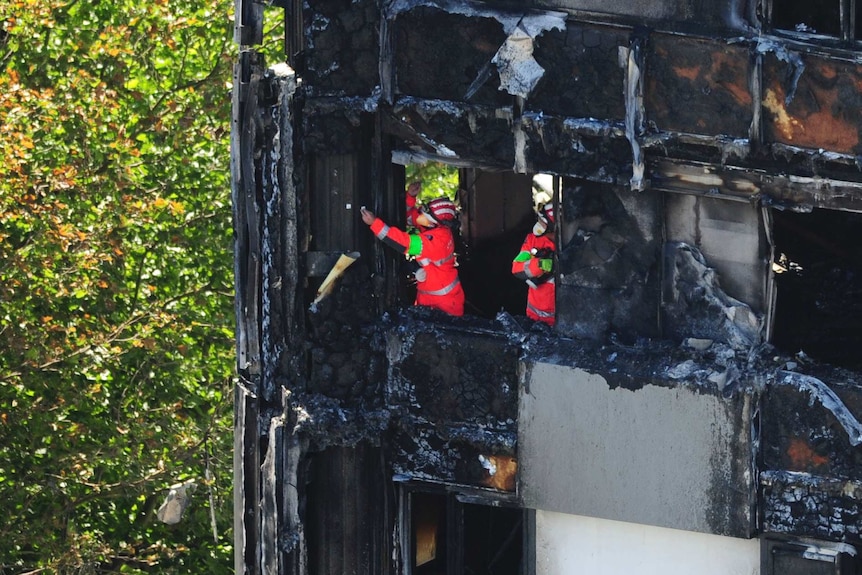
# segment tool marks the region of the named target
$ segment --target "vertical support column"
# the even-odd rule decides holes
[[[235,238],[234,253],[235,268],[237,367],[239,379],[235,392],[234,512],[235,516],[235,572],[239,575],[257,575],[256,558],[259,539],[259,444],[258,429],[260,373],[260,325],[258,319],[260,284],[260,240],[257,204],[257,187],[253,151],[256,129],[255,116],[261,68],[254,52],[242,52],[235,68],[232,104],[231,161],[231,184]]]

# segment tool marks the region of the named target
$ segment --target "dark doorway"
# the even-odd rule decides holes
[[[778,291],[775,314],[773,344],[789,353],[803,352],[815,360],[851,369],[862,369],[862,355],[858,352],[862,344],[862,223],[862,214],[816,209],[810,213],[774,212],[775,261],[773,265]]]

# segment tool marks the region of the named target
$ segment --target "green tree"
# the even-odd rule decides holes
[[[422,190],[419,197],[420,201],[429,201],[438,197],[445,196],[452,200],[456,200],[459,187],[459,171],[457,167],[437,162],[428,162],[423,164],[410,164],[405,167],[405,176],[408,183],[415,181],[422,181]]]
[[[234,362],[231,216],[228,165],[232,28],[228,5],[214,0],[109,0],[3,0],[0,9],[0,365],[0,573],[231,573],[231,393]],[[155,517],[170,485],[192,479],[198,484],[189,507],[180,523],[167,526]]]

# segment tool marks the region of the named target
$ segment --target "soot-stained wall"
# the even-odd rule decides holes
[[[629,339],[659,335],[658,313],[660,289],[661,204],[658,195],[650,192],[635,194],[624,188],[581,181],[566,181],[563,188],[561,228],[557,240],[559,244],[559,278],[557,302],[558,331],[567,335],[603,339],[614,333]]]
[[[521,349],[502,334],[495,334],[494,323],[475,318],[468,318],[437,323],[427,321],[421,311],[400,314],[398,324],[387,333],[387,358],[390,366],[385,390],[386,404],[393,416],[396,429],[394,440],[396,447],[393,464],[396,471],[417,478],[514,491],[514,473],[516,469],[515,424],[517,417],[518,360]]]

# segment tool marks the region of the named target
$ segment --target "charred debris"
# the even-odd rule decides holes
[[[236,573],[538,573],[535,510],[548,510],[762,541],[762,573],[773,573],[776,548],[803,562],[813,540],[847,570],[859,545],[862,492],[862,321],[862,30],[859,0],[840,1],[836,19],[805,10],[806,2],[771,0],[648,0],[617,3],[557,0],[533,3],[438,0],[278,0],[271,3],[236,0],[237,61],[233,94],[232,170],[236,244],[238,385],[236,391]],[[461,273],[469,314],[459,319],[414,307],[401,260],[377,245],[357,214],[363,204],[402,225],[405,165],[438,161],[460,170],[462,221]],[[561,221],[557,237],[557,326],[534,325],[523,317],[523,290],[507,268],[532,221],[531,181],[535,173],[549,176]],[[266,63],[260,50],[266,18],[285,22],[285,61]],[[637,452],[696,441],[692,455],[640,460]],[[344,253],[356,259],[315,303],[321,284]],[[594,447],[617,440],[630,433],[615,455]],[[610,485],[597,479],[608,472],[620,480]],[[661,511],[643,502],[664,496]],[[633,460],[620,461],[630,444]]]

